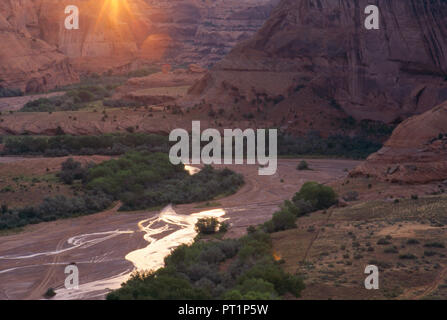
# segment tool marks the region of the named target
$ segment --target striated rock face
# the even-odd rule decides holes
[[[177,63],[198,63],[205,67],[218,61],[226,55],[238,42],[249,39],[264,24],[273,9],[281,0],[156,0],[144,0],[150,8],[147,15],[151,23],[149,42],[153,37],[157,41],[164,40],[165,60]],[[141,55],[153,54],[151,48],[142,48]]]
[[[349,174],[353,176],[370,174],[380,179],[394,182],[417,183],[425,183],[433,181],[441,181],[447,179],[447,100],[446,102],[420,115],[409,118],[398,126],[394,131],[391,137],[385,144],[383,148],[376,153],[370,156],[365,162]]]
[[[367,0],[282,0],[260,31],[250,40],[237,46],[228,56],[216,65],[210,73],[192,89],[187,106],[202,100],[224,107],[234,103],[235,97],[249,105],[261,96],[278,97],[299,110],[301,103],[312,103],[312,99],[325,99],[348,115],[358,119],[368,119],[389,122],[427,111],[447,99],[447,2],[443,0],[378,0],[373,2],[380,8],[380,30],[368,30],[364,27],[365,15],[364,10],[372,2]],[[313,95],[300,96],[297,92],[304,88],[312,91]]]
[[[40,2],[39,27],[40,36],[45,41],[57,47],[65,54],[70,57],[79,70],[101,72],[108,68],[120,66],[136,59],[184,64],[197,63],[208,65],[220,59],[239,41],[248,38],[260,28],[274,6],[280,0],[244,0],[240,1],[230,0],[207,1],[197,0],[70,0],[35,0]],[[64,26],[65,15],[64,10],[66,5],[77,5],[80,11],[80,30],[66,30]]]
[[[207,66],[221,59],[239,41],[249,38],[262,26],[271,11],[279,0],[101,0],[26,0],[20,1],[6,0],[0,2],[0,39],[9,45],[0,47],[0,75],[4,83],[0,84],[9,87],[19,87],[30,91],[43,90],[73,81],[76,77],[71,70],[69,62],[78,73],[90,72],[127,71],[155,62],[178,64],[186,64],[197,63],[203,66]],[[64,24],[66,16],[64,8],[68,5],[76,5],[80,12],[80,30],[66,30]]]
[[[35,1],[29,0],[16,1],[12,0],[2,0],[0,6],[0,86],[12,88],[19,88],[26,92],[33,92],[46,90],[56,86],[70,83],[79,79],[73,71],[66,56],[65,56],[54,47],[43,41],[35,36],[38,25],[38,8]]]
[[[39,0],[40,4],[39,19],[39,33],[41,38],[48,43],[55,46],[68,57],[79,71],[89,71],[102,72],[112,67],[120,66],[127,63],[136,57],[138,50],[138,46],[142,43],[149,32],[149,25],[144,16],[148,8],[144,0],[122,0],[118,1],[108,0],[64,0],[60,1],[50,0]],[[66,17],[65,10],[66,5],[76,5],[79,9],[79,30],[66,30],[64,23]]]

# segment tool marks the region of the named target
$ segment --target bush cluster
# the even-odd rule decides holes
[[[279,211],[274,213],[272,219],[263,224],[263,230],[269,233],[291,229],[296,227],[295,220],[299,217],[312,212],[329,208],[330,207],[338,202],[338,197],[332,188],[315,182],[306,182],[302,187],[299,192],[296,193],[292,199],[292,201],[286,200]]]
[[[116,155],[123,154],[132,150],[144,150],[156,152],[168,152],[170,143],[169,144],[168,137],[156,134],[134,133],[125,133],[121,134],[107,134],[95,136],[74,136],[68,135],[48,136],[11,136],[3,139],[5,146],[2,155],[42,155],[49,156],[86,155],[98,154],[109,155]]]
[[[298,298],[304,286],[302,278],[285,273],[272,256],[272,246],[270,236],[262,231],[257,231],[239,239],[229,239],[221,241],[205,242],[196,242],[191,245],[182,245],[173,250],[171,254],[165,258],[165,267],[154,271],[136,273],[119,289],[108,294],[107,299],[112,300],[145,299],[250,299],[278,299],[288,292]],[[228,261],[228,266],[224,271],[221,266]]]
[[[197,202],[209,200],[219,195],[234,193],[244,182],[242,176],[227,169],[217,170],[210,166],[206,166],[198,173],[191,176],[184,170],[184,166],[171,164],[167,154],[143,152],[129,152],[120,158],[107,161],[89,169],[86,180],[86,189],[98,192],[103,192],[124,203],[121,210],[138,210],[171,203],[175,204]]]
[[[89,193],[82,196],[70,198],[60,195],[46,199],[39,205],[16,209],[7,209],[0,214],[0,230],[7,229],[18,228],[30,224],[36,224],[41,222],[50,221],[63,218],[67,218],[94,213],[104,210],[112,204],[113,198],[102,193]]]
[[[357,136],[353,137],[341,135],[335,135],[324,138],[317,132],[310,132],[304,136],[300,136],[278,135],[278,155],[312,155],[333,156],[358,159],[363,159],[382,148],[382,143],[375,142],[363,136]]]
[[[84,107],[87,103],[103,99],[110,96],[110,91],[100,85],[91,85],[87,86],[83,86],[69,91],[64,95],[50,98],[40,98],[26,103],[20,111],[23,112],[44,112],[67,111],[75,111]]]
[[[0,98],[5,97],[10,97],[23,96],[23,92],[19,89],[15,89],[5,88],[0,86]]]

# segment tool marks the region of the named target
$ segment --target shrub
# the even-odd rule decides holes
[[[256,232],[256,230],[257,230],[255,226],[251,225],[248,227],[247,228],[247,233],[251,234],[252,233]]]
[[[398,252],[397,248],[394,245],[393,247],[389,247],[384,250],[384,253],[391,254],[397,254]]]
[[[309,167],[307,162],[303,160],[297,165],[297,170],[309,170]]]
[[[292,200],[294,203],[298,203],[299,200],[309,201],[316,210],[326,209],[337,203],[337,196],[333,189],[329,186],[325,186],[316,182],[306,182],[302,187],[298,193],[296,193]]]
[[[229,224],[224,222],[222,223],[220,223],[219,230],[219,232],[223,233],[227,232],[229,228]]]
[[[68,184],[72,184],[74,180],[85,179],[87,175],[88,168],[83,168],[80,162],[74,161],[73,158],[70,158],[63,162],[61,167],[61,171],[59,174],[60,179],[65,183]]]
[[[389,239],[384,238],[382,238],[378,240],[377,243],[379,245],[387,245],[392,243],[388,240]]]
[[[44,295],[45,298],[49,299],[55,296],[56,294],[56,293],[53,288],[48,288]]]
[[[196,231],[200,234],[211,234],[216,233],[217,230],[219,225],[219,221],[214,217],[210,217],[206,218],[199,218],[195,226]]]
[[[443,243],[439,242],[431,242],[424,244],[424,247],[435,248],[445,248],[445,245]]]
[[[358,192],[354,191],[350,191],[345,194],[344,194],[342,198],[346,201],[349,202],[358,200],[358,196],[359,196]]]
[[[274,231],[280,231],[289,229],[297,227],[296,226],[295,221],[297,216],[288,210],[284,209],[281,210],[273,214],[272,220]]]
[[[314,206],[313,206],[311,202],[303,199],[299,199],[295,201],[294,204],[298,211],[298,216],[301,216],[312,212],[316,210]]]
[[[429,256],[433,256],[437,254],[435,251],[425,250],[424,252],[424,256],[431,257]]]
[[[399,259],[414,259],[418,258],[413,254],[409,253],[405,253],[407,254],[403,254],[399,255]]]

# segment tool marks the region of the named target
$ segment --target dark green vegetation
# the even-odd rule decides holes
[[[247,299],[255,300],[264,299],[279,299],[287,293],[299,297],[300,293],[304,287],[304,283],[300,277],[285,273],[278,262],[273,259],[272,246],[270,236],[262,231],[256,231],[236,240],[232,239],[220,241],[206,242],[200,241],[190,245],[183,245],[173,250],[171,254],[165,258],[165,267],[153,271],[142,273],[136,273],[119,289],[108,294],[107,299],[112,300],[151,299]]]
[[[307,155],[326,156],[359,159],[363,159],[372,153],[376,152],[382,147],[381,143],[372,141],[366,137],[360,136],[351,137],[340,135],[334,135],[327,138],[322,138],[318,132],[309,132],[306,136],[296,137],[285,135],[278,135],[278,154],[283,156],[288,155],[292,156],[301,155]]]
[[[296,169],[301,171],[304,170],[310,170],[308,163],[306,161],[302,160],[302,162],[301,160],[299,164],[298,164]]]
[[[296,224],[295,222],[297,218],[306,214],[320,210],[327,209],[338,202],[338,197],[332,188],[315,182],[306,182],[299,191],[294,196],[291,201],[285,201],[280,210],[274,213],[272,219],[264,223],[262,227],[263,230],[269,233],[295,228]]]
[[[58,175],[62,182],[69,184],[80,183],[84,194],[71,198],[60,195],[51,198],[47,198],[39,205],[22,208],[10,209],[5,205],[1,206],[0,215],[0,230],[22,227],[26,225],[89,214],[102,211],[111,205],[114,200],[121,200],[123,204],[120,210],[129,210],[144,209],[171,203],[177,204],[204,201],[209,200],[217,196],[234,193],[243,183],[243,177],[227,169],[216,170],[210,166],[206,166],[197,174],[190,176],[183,165],[172,165],[167,155],[162,153],[136,152],[130,152],[118,159],[104,162],[98,165],[90,164],[84,166],[70,158],[62,164],[61,171]]]
[[[184,169],[184,165],[175,165],[171,164],[167,155],[162,153],[130,152],[118,159],[107,161],[87,170],[83,177],[85,189],[97,192],[102,192],[111,196],[115,199],[123,202],[122,210],[132,210],[143,209],[171,203],[175,204],[197,202],[209,200],[217,196],[234,193],[243,183],[243,177],[227,169],[217,170],[210,166],[206,166],[198,173],[191,176]],[[66,175],[62,171],[61,176]]]
[[[112,204],[112,199],[111,197],[101,193],[96,193],[92,192],[81,196],[70,198],[60,195],[53,197],[44,199],[40,205],[33,206],[23,208],[2,210],[0,213],[0,230],[7,229],[19,228],[29,224],[36,224],[42,222],[65,218],[73,217],[90,214],[104,210]]]
[[[170,143],[169,145],[168,137],[154,134],[134,133],[128,133],[124,134],[108,134],[96,136],[72,136],[68,135],[50,136],[9,136],[2,139],[5,146],[2,155],[41,155],[53,157],[56,156],[79,155],[91,155],[95,154],[110,155],[118,155],[123,154],[131,150],[144,150],[156,152],[168,152]]]
[[[20,111],[25,112],[44,112],[67,111],[75,111],[85,107],[91,102],[101,100],[111,95],[111,90],[101,85],[92,85],[88,86],[84,86],[68,91],[65,95],[48,98],[40,98],[26,103]]]
[[[114,155],[123,154],[131,150],[142,150],[168,152],[171,144],[166,136],[142,133],[119,133],[94,136],[75,136],[65,135],[62,131],[56,136],[8,136],[2,138],[5,147],[1,154],[6,155],[38,155],[53,156],[80,155],[91,155],[95,154]],[[372,142],[365,139],[336,136],[325,139],[315,135],[308,135],[303,137],[278,136],[278,152],[279,156],[308,155],[329,156],[349,158],[364,158],[381,148],[381,144]]]
[[[23,92],[19,89],[13,89],[3,88],[1,85],[0,87],[0,98],[6,97],[10,97],[23,96]]]
[[[220,225],[221,225],[217,218],[213,217],[210,217],[206,218],[199,218],[195,226],[195,230],[200,234],[206,235],[211,234],[213,234],[217,232]]]
[[[49,299],[53,298],[56,294],[55,290],[52,288],[48,288],[44,295],[45,298]]]
[[[117,87],[122,85],[130,78],[143,77],[159,71],[159,67],[148,67],[143,69],[132,71],[127,74],[119,75],[105,74],[103,75],[93,74],[87,77],[82,77],[79,83],[56,89],[59,91],[67,91],[65,95],[57,97],[47,98],[41,98],[37,100],[31,101],[24,106],[21,110],[23,112],[44,112],[67,111],[75,111],[84,108],[90,103],[97,101],[103,101],[103,105],[107,107],[135,107],[141,105],[135,102],[124,100],[105,100],[109,98]],[[19,95],[14,90],[10,90],[5,93]],[[2,97],[2,90],[0,87],[0,97]]]

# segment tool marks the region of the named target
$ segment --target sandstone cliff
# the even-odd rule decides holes
[[[278,4],[280,0],[175,0],[145,0],[150,9],[147,15],[151,23],[151,37],[147,39],[147,43],[151,43],[153,38],[164,37],[165,60],[177,63],[196,63],[206,66],[213,64],[225,56],[238,42],[249,39],[263,24],[269,16],[273,8]],[[141,55],[148,55],[147,49],[142,48]]]
[[[398,126],[394,131],[391,137],[385,144],[383,148],[376,153],[371,155],[366,161],[350,173],[352,176],[361,175],[371,175],[383,180],[394,182],[417,183],[425,183],[433,181],[441,181],[447,179],[447,102],[446,102],[420,115],[409,118]]]
[[[194,105],[198,100],[223,107],[232,105],[237,101],[246,107],[251,107],[268,104],[268,100],[276,100],[293,108],[300,113],[301,104],[313,104],[316,112],[327,113],[331,106],[339,110],[340,116],[351,116],[357,119],[369,119],[390,122],[429,110],[447,99],[447,2],[442,0],[378,0],[373,2],[380,8],[380,30],[368,30],[364,27],[365,7],[372,1],[362,0],[282,0],[263,27],[251,40],[239,45],[191,90],[189,98],[185,105]],[[329,101],[325,105],[319,99]]]
[[[8,44],[0,48],[0,78],[4,80],[1,85],[9,87],[19,87],[28,91],[44,90],[73,81],[77,77],[71,70],[70,63],[78,73],[91,72],[103,73],[110,70],[118,72],[123,72],[138,68],[147,63],[159,62],[186,65],[194,62],[206,67],[222,58],[237,42],[248,38],[260,28],[273,8],[280,0],[217,0],[213,1],[191,0],[29,0],[20,1],[6,0],[0,2],[0,27],[2,43]],[[66,16],[64,8],[68,5],[77,5],[80,11],[80,30],[66,30],[64,24]]]
[[[36,37],[36,31],[38,28],[38,8],[35,1],[29,0],[18,1],[10,0],[2,0],[0,6],[0,87],[18,88],[26,92],[33,92],[46,90],[54,87],[58,85],[63,85],[78,80],[77,75],[73,71],[69,63],[68,58],[58,51],[56,47],[52,46]]]
[[[103,71],[109,67],[117,67],[136,59],[182,64],[198,63],[208,65],[220,60],[237,42],[248,38],[260,28],[273,8],[280,0],[221,0],[213,1],[191,0],[124,0],[120,1],[102,0],[35,0],[40,2],[39,28],[41,38],[60,49],[63,53],[70,57],[79,71]],[[64,28],[65,6],[70,4],[78,6],[80,10],[80,30],[68,30]]]

